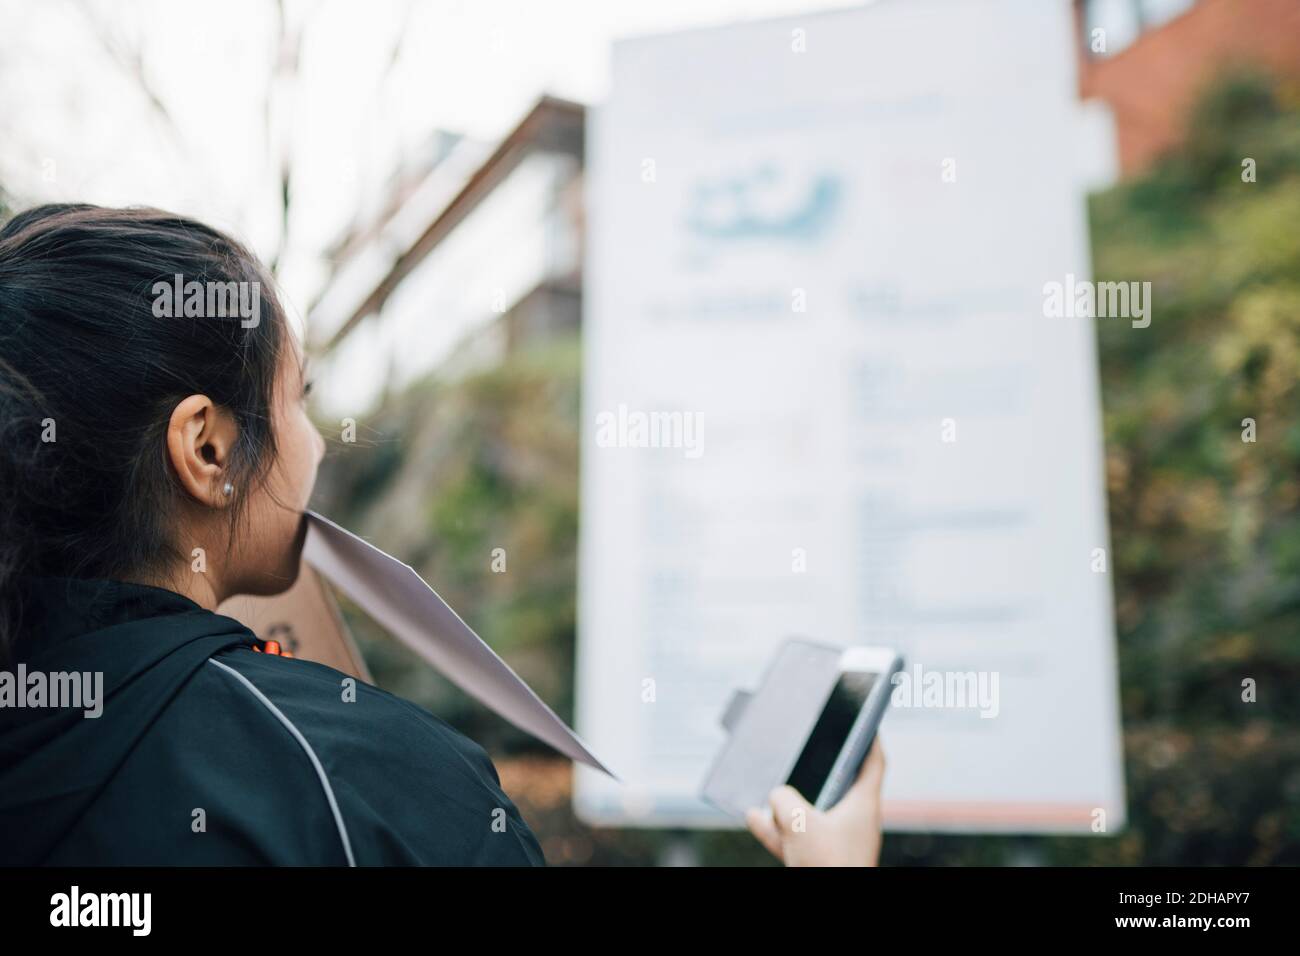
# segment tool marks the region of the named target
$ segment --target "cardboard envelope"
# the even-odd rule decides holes
[[[217,611],[241,622],[263,640],[276,640],[297,657],[321,663],[373,684],[372,677],[343,619],[332,594],[311,565],[303,562],[296,584],[284,593],[270,598],[238,596],[223,603]]]

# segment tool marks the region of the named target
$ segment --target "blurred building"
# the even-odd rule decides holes
[[[1109,104],[1117,130],[1120,168],[1125,175],[1140,172],[1181,140],[1187,109],[1210,78],[1226,68],[1245,67],[1300,78],[1300,3],[1295,0],[1075,0],[1081,52],[1080,91],[1082,98],[1098,98]],[[1103,31],[1104,50],[1096,50],[1097,29]]]
[[[512,349],[578,325],[581,251],[581,194],[585,112],[582,105],[544,96],[495,147],[447,137],[423,170],[397,178],[389,200],[365,218],[337,245],[335,274],[309,313],[312,351],[323,357],[320,375],[328,380],[326,413],[361,414],[382,401],[388,391],[400,390],[437,368],[442,375],[456,375],[497,362]]]

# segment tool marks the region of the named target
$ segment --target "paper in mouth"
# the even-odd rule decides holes
[[[572,729],[500,658],[412,568],[317,513],[307,511],[308,529],[302,558],[396,638],[403,642],[461,689],[522,730],[555,748],[560,753],[619,779],[597,759]]]

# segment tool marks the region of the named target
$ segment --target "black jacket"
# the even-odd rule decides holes
[[[22,634],[0,680],[0,864],[299,865],[545,865],[538,842],[499,784],[498,774],[483,749],[425,710],[357,680],[352,701],[346,700],[347,675],[319,664],[254,652],[256,637],[244,626],[168,590],[109,581],[27,579],[21,588]],[[102,715],[88,718],[83,707],[14,707],[19,662],[25,667],[29,703],[36,684],[58,673],[102,673]]]

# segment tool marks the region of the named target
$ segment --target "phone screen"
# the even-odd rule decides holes
[[[845,671],[839,676],[813,728],[787,781],[793,787],[809,802],[816,801],[847,738],[878,677],[876,673],[861,671]]]

